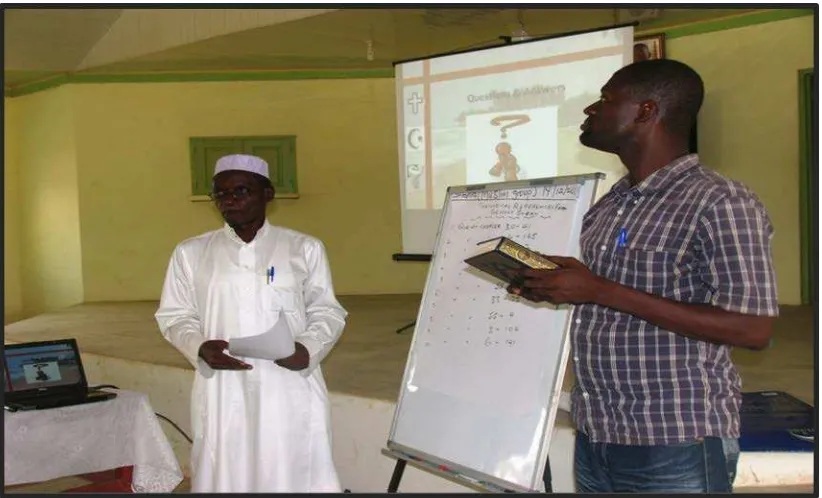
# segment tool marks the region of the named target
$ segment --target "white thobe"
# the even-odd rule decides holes
[[[341,489],[332,459],[330,409],[327,390],[319,365],[341,334],[347,314],[335,297],[329,265],[323,244],[311,236],[265,223],[250,243],[243,242],[229,226],[184,241],[175,248],[167,273],[156,318],[163,336],[190,361],[196,370],[191,402],[194,441],[191,454],[192,492],[337,492]],[[253,366],[253,370],[213,370],[197,355],[201,344],[207,340],[257,335],[271,328],[278,319],[286,319],[296,341],[305,346],[311,358],[307,370],[290,371],[269,360],[239,358]]]

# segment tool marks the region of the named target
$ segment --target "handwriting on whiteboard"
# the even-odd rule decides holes
[[[581,184],[569,184],[565,185],[550,185],[529,187],[517,189],[487,190],[456,192],[451,194],[451,200],[455,201],[510,200],[535,199],[542,200],[577,200],[581,190]]]
[[[450,194],[450,204],[438,253],[433,261],[433,271],[429,278],[429,292],[422,314],[419,318],[421,344],[425,351],[444,362],[448,358],[460,357],[462,362],[498,361],[501,355],[523,355],[515,351],[538,341],[543,327],[542,322],[528,319],[533,312],[519,297],[507,292],[507,285],[470,269],[463,260],[476,252],[476,243],[503,235],[539,251],[555,254],[567,251],[567,239],[555,237],[568,232],[583,190],[580,184],[530,186],[514,189],[484,189]]]

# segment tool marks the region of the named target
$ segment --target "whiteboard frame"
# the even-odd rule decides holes
[[[398,458],[398,454],[408,456],[407,461],[426,471],[457,481],[466,486],[493,491],[539,492],[542,487],[542,478],[548,458],[550,443],[554,428],[571,345],[570,334],[573,306],[568,305],[569,313],[562,331],[562,343],[556,375],[547,415],[542,431],[543,432],[534,473],[531,477],[530,488],[525,488],[521,486],[403,445],[393,441],[409,375],[411,365],[407,359],[387,443],[388,452],[382,451],[387,456]],[[589,181],[593,181],[591,201],[585,212],[593,206],[597,199],[600,181],[607,177],[603,172],[569,175],[517,181],[457,186],[450,186],[447,190],[433,251],[432,263],[429,267],[426,278],[426,285],[422,293],[421,304],[426,303],[429,290],[429,283],[438,254],[444,225],[449,213],[451,195],[457,193],[490,190],[514,189],[548,185],[584,184]],[[409,350],[409,359],[416,346],[421,320],[424,310],[422,304],[418,309],[413,336]],[[442,468],[448,469],[445,473]]]

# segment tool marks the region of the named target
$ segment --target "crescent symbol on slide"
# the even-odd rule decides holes
[[[422,143],[422,137],[420,134],[420,128],[412,128],[409,132],[407,138],[407,142],[410,147],[414,149],[418,149]]]

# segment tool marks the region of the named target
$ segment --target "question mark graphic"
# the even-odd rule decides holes
[[[507,138],[507,130],[516,126],[519,126],[530,122],[530,117],[525,114],[520,114],[516,115],[506,115],[493,118],[490,122],[491,125],[496,126],[500,126],[502,122],[511,121],[512,122],[500,127],[501,137],[503,139]]]

